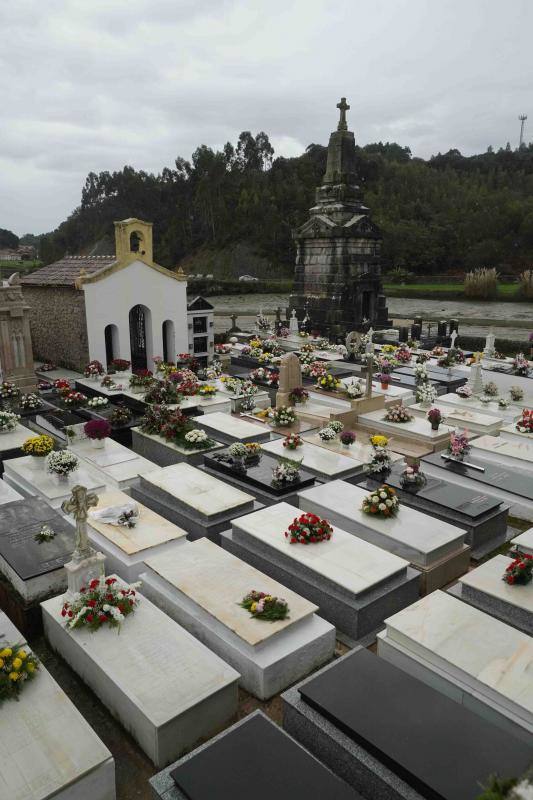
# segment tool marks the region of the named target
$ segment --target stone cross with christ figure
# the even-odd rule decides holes
[[[342,131],[348,131],[346,116],[346,111],[350,109],[350,105],[347,104],[345,97],[342,97],[340,102],[336,106],[340,111],[340,118],[337,130]]]
[[[73,553],[73,561],[80,561],[93,555],[95,551],[90,546],[88,542],[87,525],[88,509],[99,504],[97,495],[88,492],[87,488],[80,485],[73,486],[71,497],[63,502],[61,507],[64,513],[68,514],[72,514],[76,522],[76,536],[75,549]]]

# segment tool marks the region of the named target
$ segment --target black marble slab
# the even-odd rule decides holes
[[[419,488],[415,487],[404,488],[401,483],[400,477],[405,468],[405,463],[396,463],[393,467],[386,480],[387,484],[400,491],[405,495],[409,495],[429,502],[433,505],[440,507],[443,511],[450,510],[464,515],[472,520],[476,520],[490,512],[494,511],[502,505],[502,501],[488,494],[482,493],[448,482],[443,479],[427,476],[427,481],[425,486]],[[377,483],[369,477],[367,481],[370,488]]]
[[[449,373],[447,368],[431,367],[426,364],[426,366],[430,381],[445,385],[450,392],[467,383],[467,376],[464,374],[457,374]],[[412,367],[407,366],[395,368],[393,375],[414,376],[414,371]]]
[[[43,501],[37,498],[28,498],[21,500],[13,501],[0,506],[0,555],[19,576],[24,581],[56,570],[70,560],[75,546],[75,528]],[[43,524],[49,525],[56,533],[55,538],[49,542],[38,543],[33,539]]]
[[[220,460],[219,456],[230,458],[228,448],[204,456],[204,465],[209,469],[215,472],[233,477],[240,482],[262,491],[266,491],[282,499],[284,495],[292,494],[314,485],[315,477],[304,470],[300,469],[300,480],[280,487],[274,486],[272,482],[272,470],[279,464],[279,460],[265,454],[255,463],[247,463],[245,472],[235,470],[230,463]],[[286,457],[298,460],[298,451],[287,451]]]
[[[312,756],[283,730],[260,713],[250,717],[189,757],[182,760],[170,774],[178,788],[188,800],[313,800],[356,800],[360,796]]]
[[[533,478],[531,474],[514,468],[506,467],[485,461],[469,454],[463,463],[448,460],[440,453],[434,453],[423,457],[422,463],[432,464],[450,473],[466,477],[484,485],[498,489],[528,500],[533,501]],[[483,470],[472,468],[470,464]]]
[[[406,388],[415,391],[417,385],[415,380],[414,375],[399,373],[396,369],[391,375],[391,384],[402,388]],[[429,383],[434,387],[438,395],[448,393],[448,387],[441,383],[430,379]]]
[[[428,800],[475,800],[491,774],[506,776],[520,776],[531,763],[531,750],[528,745],[398,668],[367,650],[361,648],[298,689],[303,700],[376,758]]]

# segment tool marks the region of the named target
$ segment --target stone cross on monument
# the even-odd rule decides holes
[[[64,513],[73,515],[76,522],[76,535],[75,548],[71,560],[64,565],[67,572],[68,584],[67,594],[72,595],[79,591],[82,586],[87,584],[92,578],[99,577],[104,574],[104,564],[105,558],[102,553],[98,553],[90,546],[88,540],[87,525],[88,509],[99,504],[97,495],[88,493],[87,488],[77,484],[72,490],[71,497],[63,502],[61,507]]]
[[[347,131],[348,129],[346,117],[346,111],[350,109],[350,105],[347,104],[345,97],[342,97],[340,102],[336,106],[340,111],[340,119],[338,125],[337,130],[342,131]]]
[[[293,307],[289,323],[289,329],[292,334],[298,334],[299,330],[298,320],[297,318],[296,311]]]
[[[458,336],[457,331],[454,330],[451,335],[450,337],[451,343],[451,348],[449,349],[455,349],[455,342]]]

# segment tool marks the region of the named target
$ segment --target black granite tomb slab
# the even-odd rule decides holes
[[[75,544],[75,529],[58,513],[40,499],[36,498],[21,499],[0,506],[0,555],[19,576],[24,581],[56,570],[70,560]],[[33,539],[43,524],[49,525],[57,535],[50,542],[38,543]]]
[[[204,456],[204,465],[213,472],[231,477],[243,484],[249,486],[251,490],[256,489],[270,493],[281,500],[285,496],[310,487],[314,485],[315,477],[304,470],[300,470],[300,480],[283,486],[276,486],[272,484],[272,470],[279,464],[279,460],[270,456],[263,454],[257,462],[248,462],[245,471],[236,470],[228,461],[220,460],[219,456],[230,458],[228,449],[223,449],[214,454],[208,454]],[[297,451],[287,451],[286,457],[298,460]]]
[[[18,414],[22,419],[26,419],[30,417],[35,417],[36,414],[44,413],[59,410],[59,406],[53,403],[54,402],[49,402],[41,398],[42,404],[40,408],[36,409],[24,409],[19,406],[11,409],[14,413]]]
[[[73,411],[61,410],[56,410],[51,412],[47,412],[43,414],[37,413],[35,420],[36,425],[41,427],[54,435],[65,437],[65,429],[72,426],[84,423],[86,420],[78,414]]]
[[[440,453],[435,453],[423,457],[422,461],[436,466],[450,473],[469,478],[479,483],[499,489],[522,498],[533,501],[533,480],[532,475],[514,468],[505,467],[482,460],[471,455],[466,456],[463,463],[454,461],[448,460]]]
[[[402,388],[406,388],[414,391],[417,385],[413,375],[399,373],[395,369],[391,376],[391,383],[395,386]],[[447,393],[448,389],[445,385],[430,379],[429,383],[434,387],[438,395]]]
[[[431,382],[434,382],[446,386],[448,392],[452,392],[467,382],[467,376],[463,374],[449,374],[447,368],[431,367],[426,366],[427,370]],[[414,371],[412,367],[399,367],[394,370],[394,375],[414,376]]]
[[[531,763],[531,750],[529,746],[466,708],[365,649],[354,652],[299,687],[300,696],[307,705],[321,714],[351,740],[369,753],[428,800],[475,800],[490,775],[520,776]]]
[[[183,796],[189,800],[279,800],[308,800],[315,798],[322,800],[357,800],[358,795],[285,732],[261,713],[250,717],[206,746],[183,760],[170,774]]]

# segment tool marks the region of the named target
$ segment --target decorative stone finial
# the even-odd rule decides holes
[[[348,130],[346,118],[346,111],[350,109],[350,105],[347,104],[345,97],[342,97],[340,102],[336,106],[340,111],[340,119],[338,125],[337,130],[342,131],[346,131]]]

